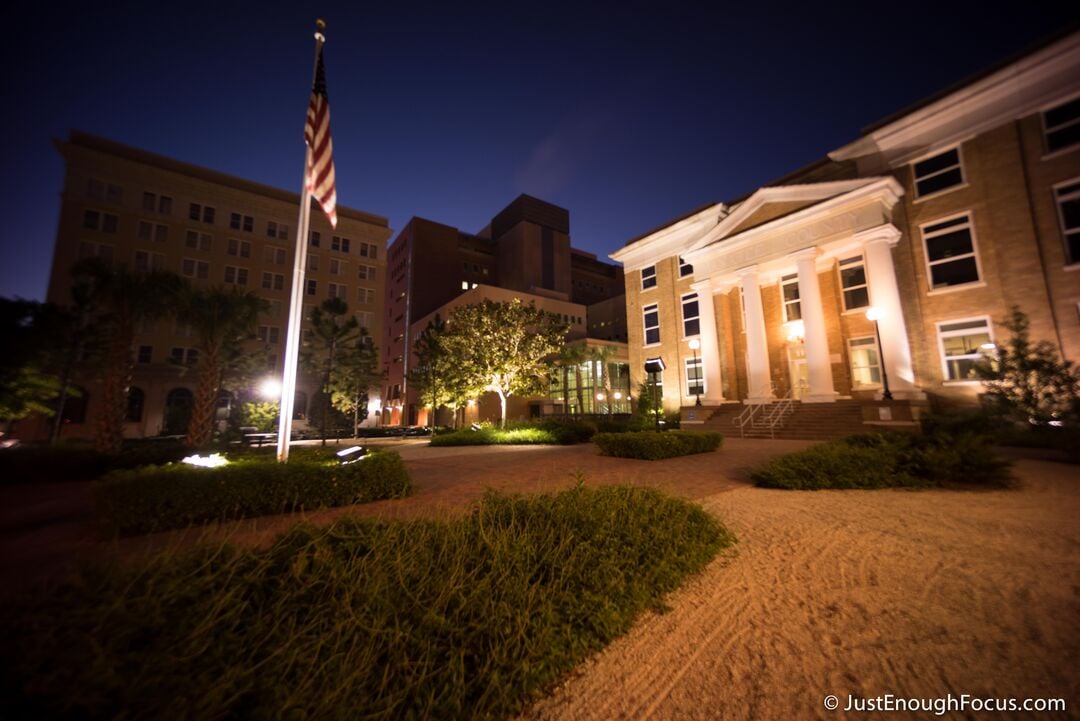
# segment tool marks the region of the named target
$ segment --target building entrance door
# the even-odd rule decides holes
[[[805,346],[801,343],[789,345],[788,350],[789,369],[790,371],[791,397],[800,401],[808,389],[808,370],[805,352]]]

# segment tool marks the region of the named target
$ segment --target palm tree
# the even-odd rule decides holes
[[[358,332],[359,324],[355,317],[344,318],[348,312],[348,304],[335,296],[324,301],[312,310],[310,317],[312,335],[304,351],[304,363],[314,369],[319,371],[322,378],[323,407],[320,422],[322,445],[326,446],[327,426],[331,403],[331,383],[334,373],[338,351],[353,341]]]
[[[594,380],[595,388],[601,388],[607,401],[608,415],[612,414],[612,390],[610,386],[610,373],[609,364],[610,360],[617,352],[615,346],[599,345],[587,348],[586,353],[590,362],[594,362],[599,368],[599,377]]]
[[[194,449],[206,445],[212,438],[218,398],[221,390],[226,361],[244,341],[254,338],[258,317],[269,309],[269,303],[250,291],[241,291],[237,288],[210,287],[189,290],[180,301],[179,319],[190,326],[197,338],[198,362],[197,382],[191,417],[185,440],[187,446]]]
[[[123,266],[114,267],[98,258],[89,258],[77,263],[72,271],[77,283],[85,283],[92,304],[100,310],[104,339],[103,367],[101,381],[101,410],[95,427],[95,444],[99,451],[116,453],[122,448],[124,422],[127,410],[127,395],[134,369],[133,348],[137,328],[144,323],[164,317],[172,312],[186,282],[175,273],[159,270],[140,272],[132,271]]]

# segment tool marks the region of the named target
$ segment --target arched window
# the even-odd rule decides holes
[[[165,409],[163,425],[163,434],[168,435],[181,435],[186,433],[190,420],[193,402],[193,394],[188,388],[179,387],[170,390],[166,397]]]
[[[294,397],[293,420],[304,420],[307,416],[308,396],[304,391],[297,390]]]
[[[126,422],[138,422],[142,421],[145,402],[145,393],[141,388],[133,386],[128,389]]]

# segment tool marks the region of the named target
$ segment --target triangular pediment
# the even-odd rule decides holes
[[[718,225],[694,244],[694,250],[716,243],[790,215],[879,181],[877,177],[849,180],[767,187],[761,188],[735,207]]]

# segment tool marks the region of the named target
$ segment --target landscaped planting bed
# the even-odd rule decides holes
[[[776,458],[750,475],[759,486],[799,490],[942,486],[946,484],[965,484],[1001,486],[1010,483],[1009,463],[997,457],[988,446],[985,438],[972,434],[936,434],[928,436],[896,432],[890,433],[862,434],[822,444]]]
[[[656,460],[698,453],[710,452],[718,449],[722,442],[722,435],[714,432],[693,432],[681,431],[659,432],[642,431],[623,433],[598,433],[592,438],[604,455],[649,460]]]
[[[205,546],[120,567],[84,571],[77,582],[2,610],[4,694],[31,718],[110,718],[495,719],[513,715],[590,654],[629,629],[635,617],[704,566],[734,538],[700,507],[644,488],[578,488],[558,494],[523,498],[488,494],[469,516],[447,521],[382,521],[345,519],[326,529],[300,524],[264,550]]]
[[[547,420],[534,425],[525,425],[503,429],[484,426],[476,429],[469,428],[433,436],[430,444],[434,446],[491,445],[529,445],[536,444],[549,445],[560,444],[565,445],[588,442],[596,432],[595,425],[582,421],[560,420]]]
[[[409,476],[400,457],[394,452],[374,452],[356,462],[341,466],[336,460],[297,459],[280,465],[268,457],[247,457],[216,468],[205,468],[184,464],[172,464],[110,473],[94,486],[95,504],[99,515],[108,530],[121,534],[145,533],[216,520],[226,520],[353,504],[408,495],[411,489]]]

